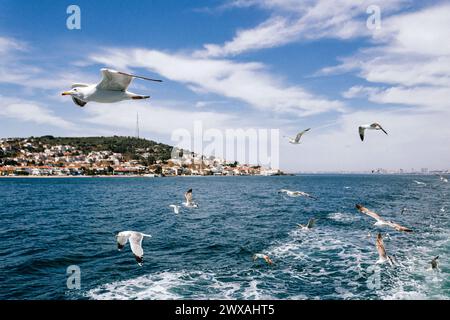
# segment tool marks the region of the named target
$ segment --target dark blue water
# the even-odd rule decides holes
[[[450,295],[450,216],[449,185],[434,176],[323,175],[290,177],[210,177],[140,178],[0,179],[0,299],[295,299],[448,299]],[[153,238],[144,240],[145,262],[142,268],[136,264],[128,246],[121,252],[117,252],[114,234],[123,230],[134,230],[152,234]],[[379,229],[373,225],[373,221],[355,210],[355,203],[361,203],[386,217],[414,229],[412,234],[400,233],[388,228]],[[386,250],[398,260],[398,266],[376,265],[375,233],[380,230],[384,233]],[[168,206],[183,201],[183,193],[189,188],[194,188],[194,197],[201,207],[196,210],[184,210],[176,216]],[[81,267],[81,290],[69,290],[66,285],[66,270],[71,264]],[[306,191],[319,197],[318,201],[301,198],[284,198],[276,193],[282,188]],[[272,266],[252,262],[252,255],[257,252],[269,254],[274,262]],[[310,231],[303,231],[296,227],[296,223],[305,223],[311,216],[317,219],[316,228]],[[440,273],[427,270],[429,261],[436,255],[440,256]],[[426,186],[417,185],[413,180],[427,182]],[[404,206],[409,209],[403,214],[399,214]]]

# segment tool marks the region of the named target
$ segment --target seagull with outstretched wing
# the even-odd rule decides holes
[[[182,204],[186,207],[193,208],[198,208],[198,204],[196,204],[193,200],[192,189],[189,189],[184,195],[186,201]]]
[[[405,232],[412,232],[412,230],[406,227],[404,227],[394,222],[385,220],[382,218],[376,213],[359,204],[356,204],[356,207],[360,212],[369,216],[376,220],[376,223],[373,225],[380,226],[388,226],[393,228],[398,231]]]
[[[289,143],[294,144],[300,144],[300,140],[303,135],[311,129],[312,128],[307,128],[309,129],[306,129],[298,133],[297,134],[296,136],[291,138],[292,137],[286,137],[288,138],[289,138]],[[283,136],[285,137],[287,136]]]
[[[306,225],[300,224],[297,225],[303,230],[307,230],[312,229],[315,224],[315,219],[313,218],[311,218]]]
[[[109,69],[105,68],[101,69],[102,79],[98,84],[90,84],[76,83],[71,86],[71,90],[62,93],[63,96],[67,95],[71,96],[74,103],[83,108],[88,102],[109,103],[113,103],[126,100],[138,100],[151,98],[147,95],[140,95],[128,91],[128,87],[134,78],[137,78],[150,81],[162,82],[162,80],[158,80]]]
[[[132,253],[133,253],[138,264],[141,266],[143,265],[143,254],[144,254],[142,246],[142,241],[144,237],[153,237],[150,235],[139,232],[133,231],[122,231],[117,234],[116,237],[118,250],[121,251],[129,240],[130,246]]]
[[[392,267],[393,264],[393,259],[392,257],[387,255],[384,244],[383,239],[381,233],[378,233],[376,241],[376,246],[379,256],[379,258],[377,262],[376,261],[377,264],[386,262],[387,260]]]
[[[383,131],[387,136],[389,134],[382,128],[380,124],[376,123],[371,123],[373,124],[368,124],[359,126],[359,128],[358,128],[361,141],[364,141],[365,131],[366,130],[379,130]]]

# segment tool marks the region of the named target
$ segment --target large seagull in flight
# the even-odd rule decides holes
[[[137,100],[150,98],[151,96],[135,94],[127,90],[133,78],[137,78],[151,81],[162,82],[162,80],[153,79],[104,68],[101,70],[103,77],[99,83],[95,84],[90,84],[76,83],[72,85],[72,89],[62,93],[63,96],[70,95],[75,104],[83,108],[88,102],[109,103],[113,103],[126,100]]]

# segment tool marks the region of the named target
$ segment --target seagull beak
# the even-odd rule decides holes
[[[71,93],[67,91],[61,93],[62,96],[71,95]]]

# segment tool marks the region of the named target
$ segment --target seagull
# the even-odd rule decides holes
[[[151,237],[153,236],[134,231],[123,231],[116,234],[118,250],[121,251],[129,239],[131,249],[139,266],[143,266],[143,256],[142,241],[144,237]]]
[[[440,176],[440,180],[446,183],[448,183],[448,179],[442,176]]]
[[[359,134],[362,142],[363,140],[364,142],[364,134],[366,129],[371,130],[381,130],[387,135],[388,133],[382,128],[380,124],[376,123],[371,123],[373,124],[368,124],[359,126]]]
[[[303,135],[304,134],[310,130],[312,128],[309,128],[300,132],[294,137],[288,137],[289,139],[289,143],[294,144],[300,144],[300,140]],[[286,137],[285,135],[284,137]]]
[[[138,95],[127,91],[127,89],[134,77],[137,78],[151,81],[162,82],[162,80],[153,79],[134,75],[110,69],[102,68],[101,71],[103,78],[98,84],[90,84],[76,83],[71,86],[71,90],[62,93],[63,96],[70,95],[75,104],[83,108],[88,102],[111,103],[132,99],[134,100],[147,99],[151,96]]]
[[[173,210],[175,214],[179,214],[180,210],[179,211],[180,207],[181,206],[172,204],[168,206],[174,209]]]
[[[253,259],[253,261],[257,261],[255,260],[260,259],[266,260],[265,261],[268,265],[272,265],[273,263],[273,262],[268,255],[262,254],[260,253],[256,253],[258,254],[254,254]]]
[[[401,215],[402,214],[408,210],[406,207],[403,207],[401,211]]]
[[[385,225],[393,228],[398,231],[408,232],[412,232],[412,230],[408,228],[402,226],[398,224],[391,221],[387,221],[383,219],[376,213],[366,208],[359,204],[356,204],[356,207],[360,212],[365,214],[373,218],[377,221],[374,225],[379,226],[383,226]]]
[[[315,223],[315,219],[313,218],[311,218],[306,225],[300,224],[297,225],[303,230],[307,230],[311,229],[314,225]]]
[[[305,192],[301,191],[293,191],[285,189],[282,189],[277,192],[279,193],[285,193],[290,197],[299,197],[301,196],[311,198],[317,200],[317,198]]]
[[[183,203],[184,206],[192,208],[198,208],[198,206],[193,200],[192,193],[192,189],[190,189],[185,193],[184,197],[185,195],[186,202]]]
[[[426,183],[420,181],[414,180],[413,181],[418,185],[422,185],[426,186]]]
[[[431,269],[434,270],[439,270],[438,261],[439,256],[436,256],[436,257],[432,259],[430,263],[431,265]]]
[[[376,241],[376,247],[379,254],[379,260],[375,263],[379,264],[388,261],[391,266],[393,265],[393,259],[392,257],[387,255],[386,252],[383,240],[381,233],[378,233]]]

